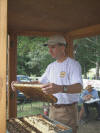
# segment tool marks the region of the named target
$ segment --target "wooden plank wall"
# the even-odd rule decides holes
[[[6,131],[6,52],[7,44],[6,46],[7,42],[7,0],[0,0],[0,133],[5,133]]]

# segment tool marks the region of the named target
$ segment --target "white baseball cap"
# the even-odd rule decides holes
[[[88,80],[87,85],[92,85],[92,83],[93,82],[89,81]]]
[[[54,45],[58,44],[61,45],[65,45],[66,47],[67,43],[65,39],[62,35],[53,35],[55,36],[51,36],[46,44],[43,45],[45,46],[50,45]]]

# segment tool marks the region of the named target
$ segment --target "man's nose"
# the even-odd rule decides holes
[[[49,52],[52,53],[52,48],[49,48]]]

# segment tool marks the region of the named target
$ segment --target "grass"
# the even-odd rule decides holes
[[[28,103],[22,103],[17,105],[17,117],[30,116],[30,115],[43,114],[43,102],[32,102]]]

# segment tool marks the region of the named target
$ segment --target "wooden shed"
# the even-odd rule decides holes
[[[15,117],[16,115],[16,93],[13,93],[10,86],[12,81],[17,79],[16,78],[16,74],[17,56],[17,36],[23,35],[24,36],[49,36],[55,34],[63,34],[68,42],[69,46],[68,47],[68,52],[69,56],[73,56],[73,39],[74,39],[91,36],[100,34],[100,0],[82,0],[84,1],[76,0],[0,0],[0,133],[5,133],[6,131],[6,73],[7,69],[9,73],[8,91],[8,114],[9,118]],[[8,58],[7,58],[6,54],[8,53]]]

